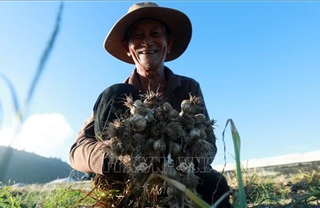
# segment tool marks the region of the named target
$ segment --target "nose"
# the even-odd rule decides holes
[[[144,36],[144,37],[141,44],[143,45],[141,46],[149,46],[153,44],[153,40],[152,37],[151,37],[148,35]]]

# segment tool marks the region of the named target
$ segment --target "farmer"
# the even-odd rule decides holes
[[[103,150],[105,143],[96,138],[102,136],[103,129],[107,126],[107,123],[114,120],[124,110],[123,99],[124,94],[131,94],[133,98],[137,99],[140,95],[151,91],[160,93],[164,100],[170,103],[174,109],[179,110],[182,100],[189,99],[189,94],[203,98],[199,83],[191,78],[174,74],[169,68],[164,65],[164,62],[174,60],[184,53],[191,39],[192,29],[191,23],[188,17],[183,13],[174,9],[161,7],[154,3],[148,2],[143,3],[137,3],[130,7],[128,12],[116,22],[107,35],[104,42],[104,49],[116,58],[127,63],[134,64],[135,68],[130,76],[122,83],[113,85],[104,90],[98,98],[93,108],[93,112],[81,129],[74,144],[72,145],[69,156],[71,166],[75,169],[84,172],[90,172],[101,175],[106,175],[110,174],[108,166],[109,158]],[[229,191],[229,187],[225,178],[208,164],[207,166],[197,173],[199,181],[196,191],[207,203],[212,204],[225,193]],[[210,157],[212,161],[216,153],[216,138],[213,132],[206,139],[214,146],[215,150]],[[229,198],[226,197],[219,207],[230,207]],[[202,108],[198,111],[209,117],[204,102],[202,102]],[[119,158],[122,162],[126,162],[124,158]]]

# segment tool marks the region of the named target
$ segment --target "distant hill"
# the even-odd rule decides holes
[[[244,168],[248,169],[253,168],[251,169],[264,167],[283,166],[291,166],[291,164],[307,164],[307,163],[311,164],[313,163],[320,164],[320,150],[316,150],[316,151],[307,152],[303,153],[298,153],[283,155],[266,158],[254,159],[243,161],[241,163]],[[220,171],[225,170],[223,171],[235,170],[236,168],[236,164],[234,163],[229,163],[225,165],[213,165],[213,169]]]
[[[10,147],[0,146],[0,180],[3,184],[14,183],[24,183],[28,184],[37,183],[45,183],[49,182],[58,178],[65,178],[70,176],[72,169],[68,163],[64,162],[60,159],[56,158],[49,158],[38,155],[21,150],[17,150]]]

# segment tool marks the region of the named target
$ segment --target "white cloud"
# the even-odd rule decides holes
[[[64,161],[67,161],[68,155],[68,150],[70,143],[68,146],[68,139],[73,136],[73,132],[69,124],[63,115],[56,113],[52,113],[48,114],[38,114],[30,116],[17,131],[13,127],[5,126],[0,129],[0,145],[5,146],[10,146],[17,149],[23,150],[47,157],[56,157],[60,158]]]

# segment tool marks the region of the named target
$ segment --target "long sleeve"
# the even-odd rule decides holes
[[[92,114],[84,124],[81,129],[77,136],[75,143],[71,147],[69,155],[69,159],[71,167],[82,172],[92,172],[100,174],[103,174],[103,169],[105,154],[102,150],[104,145],[101,141],[97,141],[94,135],[94,119]]]
[[[117,118],[117,114],[123,110],[123,112],[128,109],[123,104],[124,96],[130,94],[136,99],[138,96],[138,92],[132,85],[120,83],[121,84],[115,84],[105,89],[98,97],[93,108],[93,113],[84,124],[78,134],[75,142],[70,149],[69,160],[72,168],[84,172],[92,172],[103,175],[107,174],[110,170],[110,166],[111,164],[107,155],[105,146],[111,141],[104,138],[101,138],[106,140],[102,142],[96,139],[96,136],[100,136],[108,121],[112,121]]]

